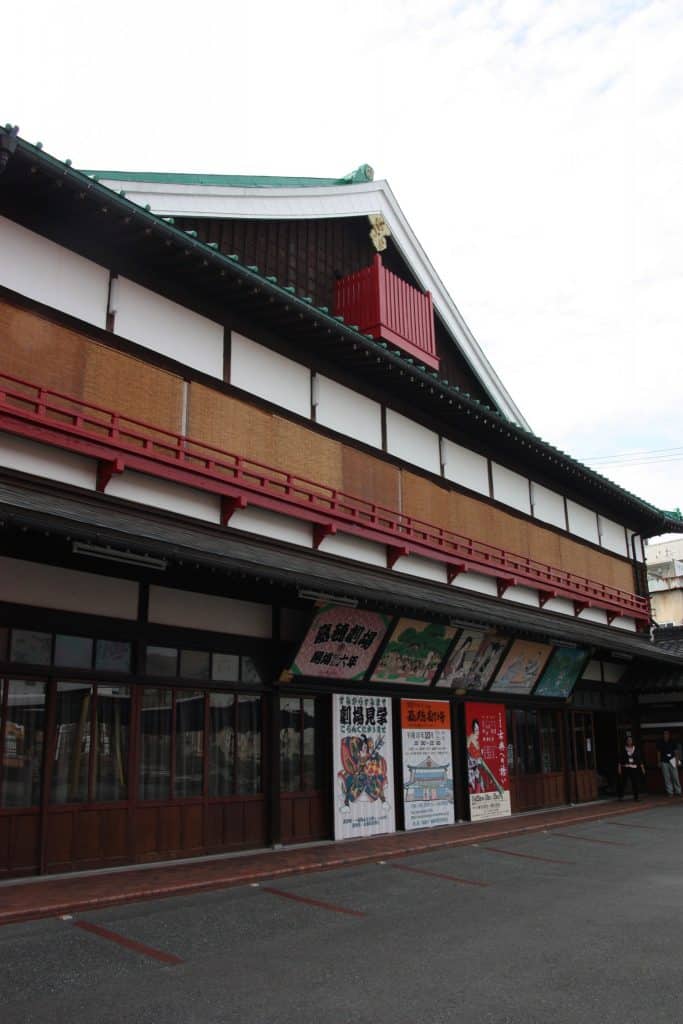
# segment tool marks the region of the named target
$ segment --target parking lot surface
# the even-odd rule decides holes
[[[672,802],[625,815],[563,824],[540,831],[485,838],[480,842],[255,882],[218,890],[103,908],[0,927],[0,984],[3,1024],[90,1024],[208,1024],[237,1021],[247,1024],[312,1024],[317,1021],[363,1024],[399,1024],[569,1022],[669,1022],[680,1018],[681,972],[675,952],[683,908],[683,803]]]

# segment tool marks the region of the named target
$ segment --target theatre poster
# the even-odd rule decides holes
[[[392,714],[391,701],[388,697],[333,694],[333,771],[334,793],[334,832],[336,840],[395,832],[395,824]]]
[[[401,699],[401,710],[403,789],[405,829],[410,830],[454,824],[454,802],[450,707],[448,701],[436,701]]]
[[[506,712],[503,704],[473,703],[466,702],[465,706],[467,746],[468,785],[471,820],[476,821],[507,816],[511,814],[507,752]]]

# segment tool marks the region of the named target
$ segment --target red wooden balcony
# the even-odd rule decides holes
[[[380,255],[376,254],[370,266],[337,281],[335,292],[335,313],[344,317],[345,321],[357,325],[362,332],[391,343],[434,370],[439,369],[439,360],[436,354],[433,310],[431,293],[422,293],[385,268]]]
[[[193,439],[13,377],[0,372],[0,430],[94,458],[98,463],[97,488],[104,492],[112,477],[128,469],[213,493],[221,498],[221,522],[227,525],[235,511],[251,505],[305,520],[313,525],[313,546],[318,547],[327,534],[347,533],[385,544],[390,569],[401,556],[414,554],[446,564],[449,584],[461,573],[474,572],[494,577],[500,597],[511,586],[520,585],[538,589],[540,608],[555,596],[572,600],[576,616],[589,607],[604,609],[609,623],[619,616],[633,617],[642,629],[651,621],[648,599],[464,536],[406,514],[235,454]]]

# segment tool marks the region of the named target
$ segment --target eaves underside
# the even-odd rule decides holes
[[[352,597],[370,606],[391,609],[395,612],[437,616],[440,620],[460,617],[484,625],[490,625],[542,639],[586,645],[635,658],[643,658],[683,669],[683,658],[662,650],[637,634],[534,609],[407,576],[398,576],[382,569],[358,566],[336,557],[312,552],[234,532],[227,535],[224,530],[204,524],[197,526],[171,513],[161,513],[141,507],[133,509],[119,499],[103,496],[98,499],[67,494],[61,488],[47,487],[36,482],[8,478],[0,479],[0,519],[23,530],[53,533],[66,538],[116,545],[129,550],[180,562],[189,560],[204,569],[212,569],[290,588],[294,597],[301,585],[340,597]]]

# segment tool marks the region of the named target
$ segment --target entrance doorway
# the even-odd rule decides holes
[[[596,760],[594,718],[593,711],[573,711],[570,716],[570,751],[571,759],[570,786],[572,803],[588,802],[598,798],[598,782],[596,768]]]
[[[328,782],[330,758],[329,739],[331,732],[331,711],[329,698],[288,696],[280,698],[280,814],[281,842],[286,843],[306,842],[330,837],[330,798]]]

